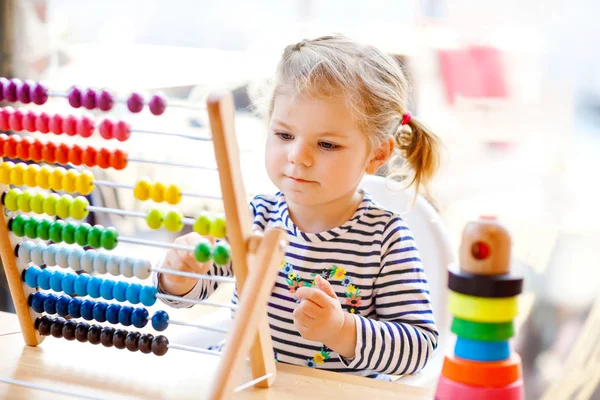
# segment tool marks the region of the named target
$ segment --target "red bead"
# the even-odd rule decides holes
[[[36,130],[36,120],[38,116],[36,112],[32,110],[28,110],[25,114],[23,118],[23,128],[29,132],[35,132]]]
[[[96,102],[98,106],[99,109],[106,112],[111,110],[114,104],[114,101],[113,96],[109,91],[105,90],[101,90],[101,91],[97,93],[97,97]]]
[[[21,83],[20,79],[15,78],[10,80],[9,81],[8,83],[3,85],[3,95],[6,101],[11,102],[15,102],[18,100],[17,95],[17,88]]]
[[[105,139],[109,140],[113,138],[114,137],[113,132],[114,134],[114,122],[111,118],[106,118],[100,123],[99,128],[100,135]]]
[[[100,167],[104,169],[106,169],[110,167],[110,158],[111,154],[110,150],[109,150],[105,148],[102,148],[97,152],[96,157],[96,164]]]
[[[95,166],[96,164],[96,156],[97,152],[96,149],[90,146],[88,146],[83,150],[82,161],[86,166],[91,167]]]
[[[120,121],[116,124],[115,131],[115,136],[119,141],[123,142],[129,139],[130,135],[130,124],[125,121]]]
[[[88,88],[82,95],[82,105],[89,110],[95,109],[97,107],[96,98],[96,91],[92,88]]]
[[[20,159],[25,161],[29,160],[30,148],[30,146],[33,140],[33,138],[29,137],[25,137],[17,143],[16,149],[17,157]]]
[[[45,133],[49,133],[49,129],[50,117],[46,112],[42,112],[37,116],[36,121],[36,129],[38,132]]]
[[[144,100],[142,96],[138,93],[134,92],[128,97],[127,102],[128,109],[133,113],[138,113],[143,110],[144,104]]]
[[[23,120],[24,112],[22,109],[18,109],[11,113],[11,114],[9,118],[9,122],[10,128],[11,129],[15,131],[22,131],[23,129]]]
[[[110,166],[116,170],[120,170],[124,169],[127,165],[127,153],[119,149],[115,149],[112,153],[110,159]]]
[[[78,86],[74,86],[69,90],[68,97],[68,101],[70,105],[74,108],[78,108],[81,107],[82,103],[82,91]]]
[[[42,158],[44,162],[50,163],[54,163],[56,160],[56,145],[52,142],[47,142],[44,147],[42,151]]]
[[[472,249],[471,249],[473,257],[478,260],[483,260],[489,257],[491,253],[491,249],[487,243],[481,241],[477,241],[472,245]]]
[[[76,135],[77,133],[77,118],[73,115],[68,115],[67,117],[63,119],[63,130],[67,135],[72,136]]]
[[[71,147],[71,148],[69,152],[69,162],[77,166],[82,164],[83,151],[82,147],[76,144]]]
[[[163,114],[166,108],[166,100],[162,95],[156,94],[151,97],[149,104],[149,108],[152,114],[157,115],[157,116]]]
[[[51,118],[49,124],[49,130],[55,134],[59,135],[63,133],[63,120],[62,116],[58,114],[54,114]]]
[[[94,132],[95,127],[94,126],[94,120],[91,118],[87,116],[83,116],[78,120],[77,127],[77,133],[82,137],[87,138],[92,136]]]
[[[62,143],[58,145],[58,146],[55,153],[56,162],[60,164],[67,164],[69,161],[69,156],[70,146],[64,143]]]
[[[30,146],[29,153],[29,157],[32,161],[39,162],[43,160],[43,153],[44,143],[38,140],[34,140]]]
[[[42,84],[38,82],[32,88],[30,93],[32,102],[36,104],[37,105],[41,105],[45,104],[48,98],[48,90],[45,85]]]
[[[3,133],[1,133],[0,136],[0,157],[4,156],[3,155],[4,148],[4,144],[8,141],[9,136],[7,134]]]
[[[4,156],[5,156],[9,158],[15,158],[17,155],[17,147],[18,143],[22,140],[20,136],[16,135],[12,134],[14,135],[10,135],[4,145]]]
[[[10,116],[14,110],[12,107],[5,107],[0,110],[0,130],[5,130],[5,131],[10,129],[10,125],[9,122]]]
[[[28,104],[31,103],[31,97],[30,93],[31,89],[35,84],[34,82],[30,80],[25,80],[27,81],[22,82],[21,81],[17,87],[17,95],[18,101],[19,101],[24,104]]]

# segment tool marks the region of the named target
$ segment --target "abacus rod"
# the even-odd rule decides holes
[[[155,272],[174,275],[210,280],[223,283],[233,283],[236,281],[235,278],[230,277],[216,276],[202,274],[198,274],[189,272],[173,270],[164,268],[150,268],[150,271]]]
[[[208,108],[204,105],[191,105],[190,103],[184,102],[171,101],[168,103],[168,107],[183,108],[193,110],[205,110]],[[55,97],[68,98],[68,93],[56,92],[52,91],[48,91],[47,93],[49,97]],[[115,102],[123,103],[127,103],[127,98],[119,97],[114,97]],[[143,105],[148,105],[148,101],[144,101]]]
[[[128,189],[134,189],[135,185],[119,183],[110,181],[95,180],[91,183],[98,186],[112,187]],[[213,195],[193,193],[187,192],[181,192],[181,195],[187,197],[194,197],[201,198],[218,200],[222,200],[222,197]]]
[[[188,134],[177,133],[171,132],[164,132],[147,130],[137,129],[131,129],[130,131],[135,133],[152,134],[159,135],[174,136],[189,139],[201,141],[212,141],[212,138],[207,136],[199,136]]]
[[[171,324],[183,326],[192,327],[205,330],[223,333],[227,333],[229,332],[227,329],[208,326],[209,325],[195,324],[189,323],[182,321],[177,321],[171,320],[169,319],[166,323]]]
[[[209,167],[200,165],[188,164],[164,161],[156,161],[152,160],[140,159],[128,157],[126,161],[130,162],[145,163],[150,164],[163,165],[179,167],[204,170],[211,171],[217,171],[217,168],[213,167]]]
[[[189,246],[179,245],[174,243],[160,242],[141,239],[136,238],[124,237],[119,236],[118,241],[125,243],[137,244],[155,247],[159,247],[173,249],[188,251],[194,251],[195,247]]]
[[[95,397],[65,390],[48,386],[41,385],[28,382],[20,380],[9,378],[0,377],[0,382],[21,386],[62,395],[69,396],[82,399],[97,400],[103,400],[106,398],[99,397]]]
[[[87,210],[91,212],[102,213],[107,213],[135,217],[146,218],[146,214],[142,212],[131,211],[114,208],[101,207],[95,206],[87,206]],[[193,225],[195,222],[195,220],[191,218],[182,218],[181,220],[183,224],[188,225]]]
[[[157,298],[162,298],[170,300],[180,301],[195,304],[227,308],[234,310],[237,310],[238,308],[236,305],[219,303],[207,300],[191,299],[178,296],[171,295],[158,293],[154,296]]]
[[[169,344],[167,347],[170,349],[174,349],[187,351],[205,354],[217,356],[221,356],[222,354],[221,352],[210,350],[199,348],[183,345],[173,344]]]
[[[234,392],[239,392],[256,384],[257,383],[269,378],[274,374],[272,373],[267,373],[267,374],[248,382],[244,384],[240,385],[234,389]]]

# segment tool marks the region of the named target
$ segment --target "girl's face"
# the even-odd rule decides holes
[[[330,204],[341,198],[353,195],[370,163],[371,156],[366,136],[361,130],[342,98],[313,99],[281,93],[276,95],[266,145],[266,167],[269,177],[290,203],[303,206],[316,206]]]

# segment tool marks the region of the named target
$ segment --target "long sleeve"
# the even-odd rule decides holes
[[[379,273],[375,279],[373,295],[375,303],[376,319],[355,315],[356,327],[356,346],[355,357],[351,360],[341,359],[350,369],[366,369],[390,375],[402,375],[415,373],[423,369],[437,346],[439,334],[436,329],[430,301],[430,296],[427,282],[415,242],[409,230],[400,217],[392,218],[382,235],[381,266]]]

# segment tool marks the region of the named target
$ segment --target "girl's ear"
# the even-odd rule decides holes
[[[375,151],[371,159],[367,165],[365,170],[367,174],[373,174],[382,166],[386,163],[393,153],[395,146],[395,141],[393,137],[389,137],[380,144],[380,145]]]

